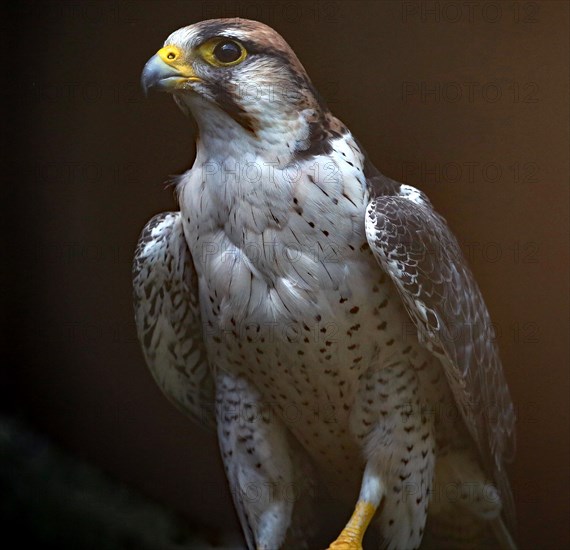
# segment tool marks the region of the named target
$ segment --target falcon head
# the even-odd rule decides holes
[[[171,93],[179,107],[186,113],[191,112],[199,125],[201,138],[214,135],[227,142],[235,138],[264,145],[264,148],[286,152],[307,151],[323,140],[323,131],[330,114],[324,103],[319,97],[299,60],[285,41],[275,30],[260,22],[236,18],[207,20],[179,29],[169,36],[163,46],[145,65],[142,75],[142,85],[145,91],[155,89]]]

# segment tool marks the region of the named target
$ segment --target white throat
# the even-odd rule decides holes
[[[279,109],[280,103],[270,104],[267,109],[251,110],[254,131],[247,129],[213,102],[197,94],[184,94],[184,96],[175,96],[176,103],[186,113],[191,113],[199,126],[199,138],[197,144],[197,153],[204,162],[211,161],[218,162],[231,157],[239,161],[245,156],[255,155],[267,162],[283,167],[291,162],[296,150],[305,148],[309,136],[309,119],[315,115],[314,109],[308,109],[298,112],[289,112]]]

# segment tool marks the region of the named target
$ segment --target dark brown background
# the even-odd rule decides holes
[[[6,177],[2,191],[7,226],[4,264],[7,281],[6,350],[14,353],[1,377],[4,409],[21,413],[62,445],[188,516],[210,525],[234,521],[214,438],[196,429],[167,403],[147,372],[135,338],[132,316],[130,261],[138,233],[152,214],[175,207],[172,192],[163,185],[169,175],[179,173],[192,164],[194,129],[164,94],[144,100],[138,85],[141,68],[172,30],[205,18],[237,15],[258,19],[272,25],[289,41],[333,110],[361,140],[375,164],[386,174],[421,187],[448,220],[462,244],[485,296],[497,329],[506,373],[519,414],[518,457],[511,470],[518,509],[521,548],[560,548],[568,545],[568,412],[568,228],[568,66],[569,11],[567,2],[477,2],[470,10],[464,2],[411,2],[170,2],[166,1],[17,3],[5,17],[4,105],[10,132],[3,151]]]

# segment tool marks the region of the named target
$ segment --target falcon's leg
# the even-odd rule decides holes
[[[435,442],[434,431],[434,418],[423,400],[417,374],[412,366],[407,363],[396,363],[380,369],[370,369],[363,378],[358,403],[365,404],[353,411],[351,418],[352,430],[356,438],[361,441],[366,462],[359,499],[351,519],[337,540],[330,547],[334,549],[360,549],[365,531],[377,508],[381,506],[378,521],[385,547],[389,549],[417,548],[421,541],[426,521],[428,500],[433,478]]]
[[[253,384],[244,377],[221,372],[216,379],[216,407],[219,443],[226,472],[235,505],[249,549],[274,550],[281,547],[285,540],[291,524],[295,492],[299,490],[296,463],[292,460],[286,428],[273,412],[267,402],[263,403],[261,395]]]
[[[369,463],[364,472],[359,498],[354,511],[349,521],[337,539],[328,547],[332,550],[356,550],[362,548],[362,542],[365,532],[379,505],[384,493],[384,487],[381,479],[374,470]]]

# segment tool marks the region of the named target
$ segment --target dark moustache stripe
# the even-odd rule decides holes
[[[253,117],[235,101],[235,98],[232,92],[224,82],[220,85],[215,83],[213,84],[209,84],[208,87],[214,98],[218,106],[246,130],[254,134],[256,134],[257,126]]]

